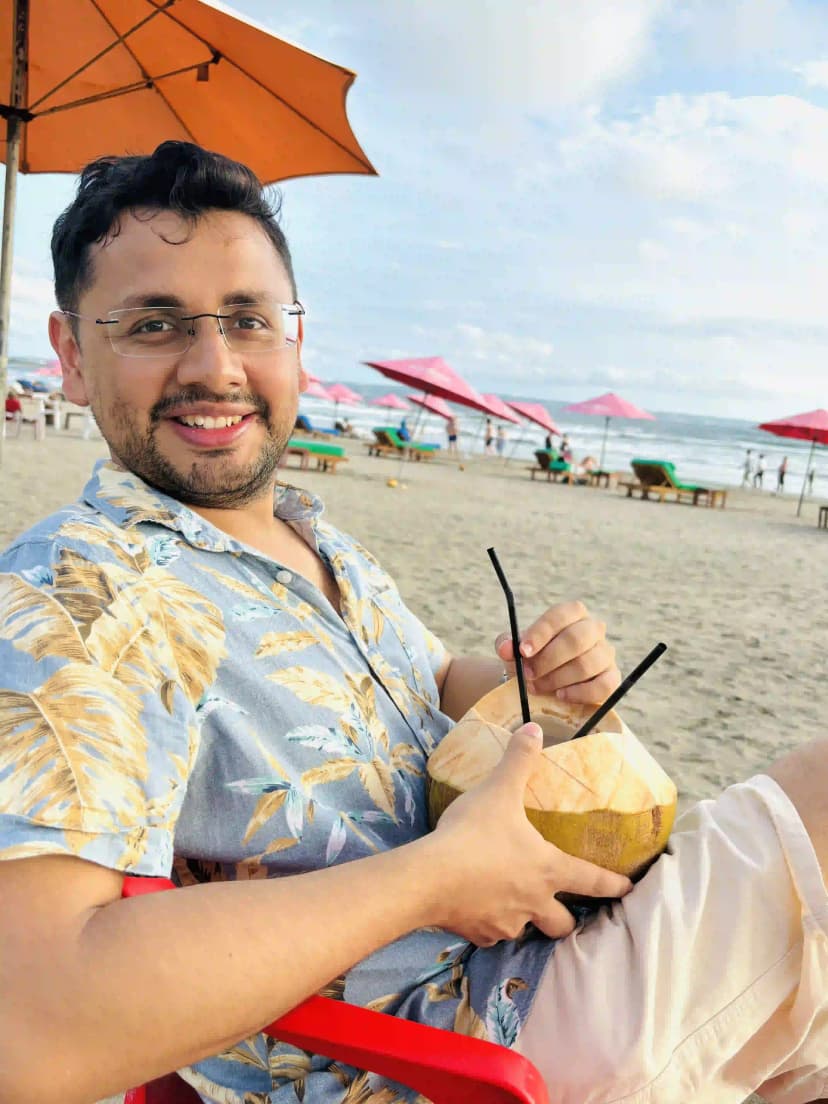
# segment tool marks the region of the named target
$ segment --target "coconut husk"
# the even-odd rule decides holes
[[[676,786],[614,710],[606,714],[597,730],[572,742],[571,737],[594,710],[561,702],[555,697],[529,695],[530,715],[544,730],[544,751],[525,788],[525,814],[543,836],[568,853],[631,877],[639,877],[665,848],[674,821],[677,799]],[[453,799],[483,780],[498,763],[513,732],[522,722],[517,684],[514,679],[496,688],[475,704],[441,742],[427,763],[429,811],[432,827]]]

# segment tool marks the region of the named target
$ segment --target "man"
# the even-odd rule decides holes
[[[742,487],[749,487],[751,484],[753,476],[753,464],[752,449],[748,447],[743,464],[742,477]]]
[[[52,237],[58,310],[49,323],[69,401],[91,405],[114,461],[97,469],[81,500],[23,535],[1,558],[0,731],[0,1094],[5,1103],[78,1104],[183,1065],[206,1100],[363,1100],[372,1088],[359,1074],[254,1035],[257,1028],[326,984],[349,1000],[515,1045],[539,1065],[557,1101],[686,1101],[734,1101],[772,1077],[771,1100],[814,1100],[824,1084],[828,912],[825,741],[795,752],[770,772],[695,810],[675,832],[673,846],[631,893],[627,880],[566,857],[534,833],[522,811],[523,791],[538,749],[536,725],[518,731],[498,773],[451,808],[432,834],[427,834],[423,784],[425,757],[470,704],[499,681],[512,650],[501,640],[498,659],[452,658],[404,606],[390,579],[357,544],[324,522],[313,496],[274,483],[306,377],[301,365],[302,320],[286,243],[249,170],[187,144],[166,143],[150,158],[111,159],[90,165]],[[602,700],[619,678],[602,626],[573,602],[547,610],[525,633],[521,647],[534,689],[583,703]],[[119,901],[123,872],[162,874],[173,868],[185,889],[153,897]],[[621,899],[570,937],[574,920],[554,896],[562,890]]]
[[[787,456],[785,456],[780,463],[777,472],[777,480],[776,493],[783,493],[784,489],[785,477],[787,472],[788,462]]]
[[[765,463],[764,454],[759,453],[756,463],[753,478],[753,484],[754,488],[758,487],[759,489],[763,489],[763,480]]]

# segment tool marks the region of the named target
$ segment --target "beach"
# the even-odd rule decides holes
[[[550,603],[580,597],[607,625],[623,671],[629,671],[661,640],[669,650],[618,708],[626,721],[678,785],[682,808],[762,769],[776,757],[822,730],[828,648],[828,570],[828,533],[816,527],[817,505],[809,501],[797,520],[795,497],[730,489],[726,510],[626,498],[622,492],[530,480],[525,461],[478,457],[459,463],[444,456],[432,462],[401,464],[396,460],[369,457],[362,441],[345,440],[349,461],[336,474],[282,467],[282,479],[322,495],[328,518],[357,537],[395,577],[406,602],[453,652],[490,654],[495,636],[508,627],[507,608],[485,549],[494,545],[513,589],[521,623],[526,625]],[[0,545],[79,494],[95,460],[107,454],[102,440],[51,432],[44,441],[5,440]]]
[[[395,578],[407,603],[453,652],[489,654],[496,634],[508,628],[508,611],[485,549],[494,545],[512,586],[521,624],[526,625],[549,604],[578,597],[607,624],[623,672],[629,671],[661,640],[669,650],[624,701],[620,713],[678,785],[683,807],[763,768],[779,754],[822,730],[828,660],[828,570],[828,532],[816,528],[816,504],[808,502],[797,520],[795,497],[730,489],[726,510],[626,498],[622,492],[530,480],[525,461],[477,457],[458,463],[446,458],[401,466],[396,460],[370,457],[361,441],[345,440],[349,460],[335,475],[283,466],[281,478],[321,495],[329,519],[358,538]],[[4,441],[0,547],[44,515],[78,496],[95,461],[107,454],[103,441],[50,431],[44,442],[25,436]],[[387,487],[387,479],[400,476],[400,486]]]

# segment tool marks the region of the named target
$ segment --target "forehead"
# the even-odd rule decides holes
[[[281,301],[293,301],[291,282],[281,258],[263,228],[252,218],[238,212],[208,211],[192,223],[169,211],[148,212],[123,212],[118,233],[90,249],[91,283],[81,298],[114,307],[127,298],[166,291],[187,303],[193,302],[197,306],[221,301],[226,294],[236,288],[257,287]]]

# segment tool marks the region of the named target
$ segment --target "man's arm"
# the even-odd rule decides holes
[[[556,694],[565,701],[587,704],[597,704],[605,700],[620,682],[620,673],[615,662],[615,650],[606,639],[606,625],[592,617],[582,603],[575,601],[550,607],[521,634],[521,652],[528,691],[537,694]],[[495,651],[500,658],[446,656],[436,676],[443,712],[458,721],[469,708],[502,680],[504,672],[511,674],[514,669],[514,658],[510,633],[504,631],[495,640]]]
[[[524,815],[522,796],[543,742],[536,724],[517,731],[501,763],[483,784],[455,801],[432,834],[396,850],[312,873],[276,879],[215,883],[120,901],[122,874],[67,855],[0,861],[0,1100],[6,1104],[85,1104],[218,1052],[257,1031],[379,947],[418,927],[437,924],[484,946],[517,935],[529,920],[551,936],[570,932],[573,918],[554,898],[559,890],[612,898],[630,890],[629,880],[568,856],[543,840]]]

